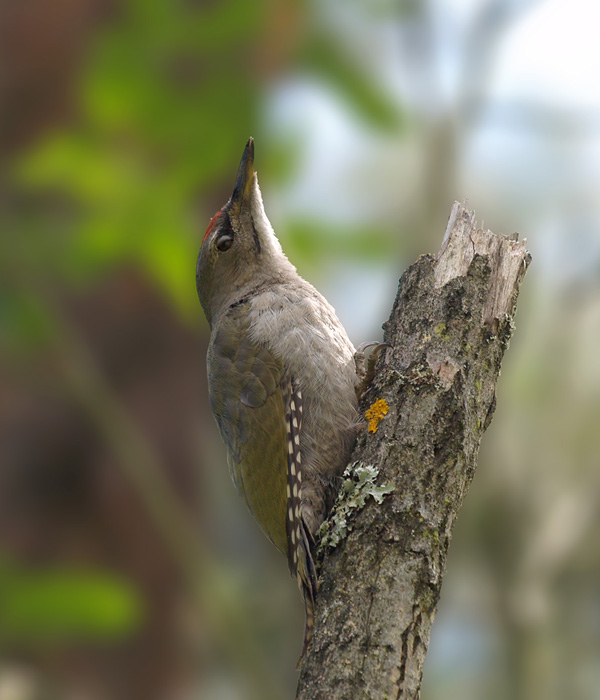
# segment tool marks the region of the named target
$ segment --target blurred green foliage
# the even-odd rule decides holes
[[[297,218],[288,223],[285,228],[286,242],[288,246],[294,253],[293,258],[295,263],[301,263],[318,268],[322,261],[328,261],[342,256],[363,261],[379,260],[390,251],[388,230],[376,226],[364,227],[359,226],[350,228],[346,226],[328,224],[315,220],[304,220]]]
[[[371,128],[381,130],[388,133],[396,133],[403,124],[403,114],[391,95],[381,87],[360,63],[360,52],[353,56],[349,56],[330,34],[316,35],[306,46],[299,60],[300,66],[319,76],[320,80],[329,84],[333,91],[342,97],[354,116],[362,119]]]
[[[129,2],[120,6],[118,22],[97,37],[80,79],[80,121],[61,133],[52,133],[14,164],[13,182],[26,192],[51,193],[67,210],[60,235],[53,237],[48,263],[67,280],[83,282],[115,265],[131,262],[140,265],[159,283],[184,314],[196,308],[193,272],[199,237],[192,206],[200,194],[225,177],[231,179],[231,165],[256,122],[258,91],[241,57],[250,50],[253,33],[259,28],[262,4],[231,0],[208,7],[178,4],[177,8],[161,2]],[[31,231],[30,222],[21,223]]]
[[[193,266],[203,225],[212,213],[205,200],[223,201],[244,141],[260,128],[259,111],[264,89],[260,66],[262,43],[274,40],[264,32],[271,3],[231,0],[205,4],[130,1],[119,5],[117,21],[96,37],[80,76],[79,120],[64,131],[51,133],[14,163],[11,174],[12,184],[30,195],[51,194],[54,200],[50,208],[38,202],[34,212],[21,213],[10,225],[22,229],[17,235],[26,237],[28,261],[73,284],[88,282],[113,266],[129,263],[140,265],[164,290],[184,316],[197,313]],[[382,87],[378,87],[351,52],[323,28],[306,36],[299,30],[296,61],[300,70],[316,75],[343,96],[350,108],[365,119],[371,128],[398,129],[401,112]],[[285,173],[298,144],[273,144],[273,160],[269,160],[271,143],[266,138],[262,162]],[[358,243],[363,231],[356,231],[357,253],[373,254],[374,247]],[[310,248],[318,239],[301,241],[295,236],[299,248]],[[266,65],[265,75],[280,68]]]
[[[136,590],[121,578],[104,572],[63,567],[51,569],[18,567],[4,558],[0,562],[0,644],[33,645],[108,640],[121,637],[134,631],[142,619],[142,605]]]

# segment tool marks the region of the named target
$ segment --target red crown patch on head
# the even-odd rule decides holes
[[[202,243],[204,243],[206,240],[214,230],[220,219],[223,214],[223,209],[221,209],[212,217],[206,230]]]

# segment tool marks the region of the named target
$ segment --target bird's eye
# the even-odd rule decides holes
[[[229,250],[233,242],[233,237],[229,234],[225,234],[218,237],[215,244],[217,249],[222,252]]]

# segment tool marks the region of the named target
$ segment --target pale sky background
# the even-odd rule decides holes
[[[495,93],[500,97],[510,97],[517,95],[526,98],[552,102],[574,110],[591,110],[597,119],[600,114],[599,72],[600,68],[600,44],[598,36],[600,25],[600,4],[595,0],[551,0],[540,4],[515,26],[507,37],[495,82]]]
[[[572,118],[587,135],[583,162],[578,164],[582,173],[600,175],[600,47],[600,3],[595,0],[542,0],[519,19],[505,34],[492,71],[489,93],[492,108],[520,102],[533,103]],[[362,214],[367,221],[371,212],[369,202],[349,201],[343,182],[355,163],[381,159],[389,149],[389,140],[366,133],[358,121],[329,90],[305,79],[287,81],[270,96],[269,111],[273,128],[304,137],[309,142],[297,178],[281,206],[303,212],[310,210],[321,216],[340,221]],[[439,42],[437,67],[443,95],[450,103],[456,91],[456,65],[460,58],[458,44],[463,38],[474,9],[479,3],[474,0],[440,0],[440,22],[453,27],[452,40]],[[395,84],[399,95],[406,83],[397,49],[398,41],[387,22],[375,23],[371,21],[370,25],[357,27],[377,48],[378,66],[388,66],[389,75],[380,77],[384,83]],[[522,147],[523,132],[510,122],[503,129],[491,113],[493,128],[486,128],[485,122],[479,127],[489,142],[479,143],[483,150],[493,149],[498,160],[508,160],[507,167],[513,165],[513,155],[498,145],[498,131],[508,131],[517,146]],[[541,134],[528,133],[529,141],[535,141]]]
[[[600,175],[600,2],[596,0],[541,0],[522,12],[502,35],[487,82],[487,107],[461,151],[455,197],[475,207],[477,215],[496,230],[500,220],[512,230],[528,238],[535,258],[535,274],[571,278],[589,270],[600,260],[600,208],[598,195]],[[370,222],[373,216],[385,217],[389,203],[410,195],[410,186],[398,171],[398,163],[409,165],[414,155],[402,133],[395,139],[365,129],[356,116],[326,87],[299,75],[274,89],[267,103],[268,124],[283,138],[301,138],[306,147],[294,180],[275,193],[266,192],[267,206],[277,231],[277,217],[310,216],[338,224]],[[434,79],[418,94],[423,82],[415,81],[401,54],[398,30],[384,15],[380,20],[352,3],[333,3],[327,11],[335,22],[343,21],[358,54],[364,49],[365,65],[372,66],[373,79],[383,81],[402,102],[414,105],[417,113],[428,114],[451,110],[461,84],[460,67],[474,12],[482,7],[478,0],[432,0],[436,29]],[[331,271],[331,290],[326,290],[356,343],[378,329],[365,320],[387,315],[390,293],[397,280],[397,265],[390,264],[389,270],[358,265],[350,289],[347,269]],[[352,312],[361,298],[364,312]],[[560,132],[550,130],[558,123]]]

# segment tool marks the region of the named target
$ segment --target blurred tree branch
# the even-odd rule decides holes
[[[321,698],[418,698],[431,626],[436,612],[450,539],[456,517],[475,470],[480,441],[495,409],[495,390],[503,357],[513,330],[513,321],[520,284],[531,258],[523,243],[477,228],[472,213],[455,203],[438,257],[422,256],[403,274],[390,319],[385,325],[385,341],[392,345],[379,363],[378,374],[364,401],[363,410],[384,399],[390,409],[373,433],[362,427],[351,462],[355,466],[378,471],[378,482],[393,489],[380,506],[373,499],[347,519],[352,531],[323,560],[313,643],[301,664],[297,700]]]

